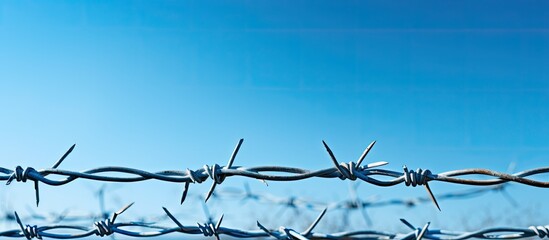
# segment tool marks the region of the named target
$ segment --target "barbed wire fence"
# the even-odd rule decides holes
[[[404,206],[408,208],[412,208],[418,205],[430,202],[430,198],[418,197],[383,199],[364,199],[357,196],[356,191],[357,184],[350,188],[349,195],[346,199],[339,201],[324,202],[319,200],[313,200],[302,198],[298,196],[277,196],[269,194],[265,192],[254,192],[247,183],[242,189],[236,188],[229,188],[221,189],[213,194],[211,198],[223,201],[253,201],[264,204],[279,206],[297,211],[302,210],[320,211],[324,209],[332,210],[353,211],[361,211],[363,218],[368,225],[372,224],[366,212],[366,208],[379,208],[391,206]],[[105,209],[105,191],[107,185],[103,185],[98,191],[98,203],[100,210],[99,214],[94,212],[77,214],[71,213],[68,208],[58,213],[42,214],[28,208],[30,214],[21,220],[35,220],[44,221],[52,223],[67,222],[75,222],[106,218],[109,214]],[[479,197],[489,193],[494,192],[502,194],[511,205],[516,206],[517,204],[513,198],[505,193],[508,183],[482,188],[473,188],[436,195],[436,198],[440,200],[457,199],[469,199]],[[167,215],[162,214],[157,216],[147,217],[141,217],[140,221],[159,221],[168,219]],[[14,213],[9,211],[5,211],[0,217],[0,221],[13,221],[16,219]],[[191,198],[195,201],[204,201],[203,195],[191,195],[186,198]],[[345,214],[346,218],[349,214]]]
[[[0,236],[7,237],[23,237],[29,239],[35,238],[40,239],[44,237],[59,239],[66,239],[83,238],[95,235],[101,237],[109,236],[115,233],[122,235],[134,237],[151,237],[177,233],[188,235],[194,235],[213,236],[220,240],[220,234],[238,238],[250,238],[271,237],[277,239],[393,239],[467,239],[471,238],[490,239],[512,239],[538,236],[539,238],[549,237],[549,225],[543,226],[531,226],[523,228],[502,227],[498,228],[488,228],[470,232],[452,231],[437,229],[429,229],[429,222],[421,227],[415,226],[404,219],[400,221],[412,230],[410,232],[398,233],[370,230],[349,231],[332,233],[322,233],[313,231],[325,214],[327,209],[324,209],[306,230],[300,232],[288,227],[281,226],[277,229],[269,229],[257,221],[258,230],[246,230],[222,227],[223,215],[216,221],[210,221],[203,224],[199,223],[194,226],[185,226],[178,219],[174,217],[168,209],[164,208],[165,214],[175,223],[176,227],[170,227],[160,226],[153,223],[135,222],[115,223],[116,218],[134,204],[132,203],[113,213],[112,217],[104,220],[95,222],[92,226],[74,225],[50,225],[46,226],[24,225],[19,216],[16,212],[15,217],[20,229],[16,229],[0,232]],[[133,231],[126,228],[151,229],[148,231]],[[69,230],[70,233],[49,232],[56,230]]]
[[[427,169],[410,170],[404,165],[401,172],[380,168],[388,162],[377,162],[361,165],[365,158],[374,145],[375,141],[368,145],[356,162],[338,162],[331,148],[323,141],[334,167],[318,170],[314,170],[284,166],[257,166],[253,167],[233,166],[237,154],[243,142],[242,138],[236,146],[226,165],[222,167],[218,164],[206,165],[196,170],[169,170],[154,172],[125,167],[100,167],[83,171],[62,170],[57,168],[74,149],[74,145],[50,168],[38,170],[31,167],[16,166],[14,170],[0,167],[0,181],[5,181],[7,186],[13,182],[34,182],[37,207],[40,200],[39,183],[55,186],[62,186],[78,179],[85,179],[93,181],[126,183],[153,180],[184,184],[183,191],[180,200],[181,205],[186,200],[189,193],[190,184],[200,184],[211,178],[212,184],[209,190],[202,199],[206,202],[213,196],[222,198],[224,194],[214,193],[216,186],[224,182],[227,177],[242,177],[260,180],[267,184],[267,181],[296,181],[312,178],[336,178],[353,181],[359,180],[375,186],[388,187],[402,184],[413,187],[424,186],[428,194],[428,198],[393,199],[385,201],[364,201],[354,196],[344,202],[322,203],[303,200],[296,197],[275,197],[264,194],[254,194],[246,188],[244,192],[225,192],[225,196],[237,197],[275,204],[283,205],[287,207],[315,210],[323,209],[318,218],[304,232],[298,232],[290,228],[281,227],[277,230],[269,230],[258,222],[258,230],[243,230],[221,227],[222,217],[215,223],[210,219],[207,223],[194,226],[183,226],[166,208],[164,217],[172,220],[178,227],[166,227],[142,221],[122,223],[115,223],[115,218],[132,205],[129,205],[114,213],[112,217],[105,219],[105,212],[99,214],[104,220],[95,222],[94,227],[67,224],[40,226],[23,225],[22,220],[16,212],[11,216],[6,214],[6,219],[15,220],[21,229],[0,232],[0,236],[11,237],[24,237],[28,239],[45,237],[56,238],[80,238],[93,235],[106,236],[116,233],[127,236],[140,237],[158,236],[177,232],[185,234],[201,234],[208,236],[226,235],[239,238],[273,237],[279,239],[339,239],[343,238],[356,239],[419,239],[423,237],[431,239],[495,238],[508,239],[538,236],[542,238],[549,235],[549,226],[533,226],[526,228],[489,228],[471,232],[461,232],[442,230],[428,230],[429,223],[421,227],[415,227],[405,220],[401,221],[414,231],[409,233],[393,233],[374,231],[362,231],[327,233],[318,233],[313,230],[327,210],[341,209],[350,210],[360,210],[364,212],[365,208],[393,205],[405,205],[410,206],[429,201],[441,210],[438,200],[476,196],[491,191],[501,191],[505,196],[504,187],[511,182],[542,188],[549,188],[549,182],[536,180],[528,177],[549,172],[549,167],[543,167],[517,172],[512,174],[478,168],[453,170],[436,174]],[[452,184],[482,186],[490,186],[489,188],[473,189],[457,193],[451,193],[435,196],[428,185],[433,180]],[[75,234],[62,234],[49,231],[63,229],[82,232]],[[136,232],[126,229],[135,227],[151,229],[155,231]],[[472,175],[493,177],[489,179],[464,178]],[[62,176],[62,179],[51,179],[49,175]],[[123,177],[114,174],[134,175]],[[365,221],[369,222],[368,217],[364,214]],[[507,195],[507,199],[512,202],[512,198]],[[385,180],[375,177],[384,176]]]

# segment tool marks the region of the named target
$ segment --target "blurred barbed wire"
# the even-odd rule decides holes
[[[345,218],[348,221],[350,211],[360,211],[366,223],[370,226],[371,220],[366,212],[367,208],[376,208],[392,206],[403,206],[411,208],[421,204],[429,202],[431,198],[419,197],[384,199],[376,199],[376,196],[372,196],[368,199],[364,199],[359,197],[356,192],[357,184],[351,185],[349,191],[349,196],[341,201],[325,202],[307,199],[296,196],[278,196],[262,192],[254,192],[246,183],[242,189],[227,187],[219,190],[212,195],[212,199],[239,201],[254,201],[267,204],[282,206],[283,208],[294,209],[298,214],[300,209],[318,211],[323,209],[334,210],[341,210],[346,211]],[[21,219],[25,221],[38,220],[49,223],[72,222],[76,222],[101,219],[107,218],[109,214],[106,210],[105,205],[105,198],[107,185],[104,185],[95,192],[101,214],[93,213],[79,213],[66,209],[58,213],[53,212],[46,214],[38,213],[31,208],[27,208],[29,215]],[[507,183],[483,188],[473,188],[436,195],[437,199],[442,200],[471,198],[478,197],[491,192],[501,193],[513,206],[516,206],[516,202],[505,190],[508,185]],[[0,217],[0,221],[11,221],[15,220],[15,215],[11,211],[4,210],[4,213]],[[165,214],[157,216],[140,217],[140,221],[159,221],[167,219]],[[203,202],[204,199],[202,195],[191,195],[187,197],[197,201]]]
[[[44,237],[59,239],[73,239],[94,236],[104,237],[116,234],[134,237],[151,237],[177,233],[189,235],[202,235],[207,237],[212,236],[218,239],[223,235],[239,238],[263,238],[268,237],[278,239],[298,240],[313,239],[421,239],[440,239],[453,240],[474,238],[485,239],[511,239],[532,237],[536,236],[540,238],[549,237],[549,225],[542,226],[516,227],[503,227],[487,228],[469,232],[461,231],[453,231],[437,229],[430,229],[430,222],[422,226],[415,226],[404,219],[400,221],[412,230],[408,232],[391,232],[371,230],[362,230],[327,233],[315,232],[314,229],[325,215],[328,209],[324,209],[305,231],[298,231],[292,228],[281,226],[276,229],[269,229],[257,221],[258,230],[244,230],[226,227],[222,227],[223,215],[216,221],[210,220],[204,224],[198,223],[194,225],[183,225],[168,209],[163,208],[166,216],[172,220],[176,227],[159,226],[154,223],[140,222],[115,223],[117,217],[133,205],[132,203],[113,213],[111,217],[104,220],[94,222],[92,226],[59,224],[43,226],[31,225],[25,225],[17,213],[14,213],[19,229],[0,231],[0,236],[31,239],[35,238],[40,239]]]

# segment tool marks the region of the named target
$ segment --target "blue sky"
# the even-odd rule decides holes
[[[341,161],[355,160],[371,140],[379,141],[367,161],[389,161],[388,168],[398,170],[403,166],[429,168],[434,172],[479,167],[505,171],[510,162],[517,162],[517,170],[546,166],[549,155],[549,68],[549,5],[543,1],[395,1],[344,1],[279,1],[275,2],[171,1],[8,1],[0,3],[0,142],[0,165],[9,168],[19,165],[47,169],[73,143],[78,144],[75,151],[61,168],[77,170],[109,165],[128,166],[154,171],[169,169],[201,168],[203,164],[225,163],[239,138],[246,138],[242,150],[236,161],[238,165],[286,165],[318,169],[332,166],[320,140],[327,141]],[[449,226],[463,212],[491,208],[495,215],[508,211],[519,211],[541,205],[545,190],[513,185],[512,191],[524,207],[514,210],[497,195],[465,202],[441,203],[444,213],[437,213],[428,204],[418,209],[429,212],[416,219],[438,221]],[[143,213],[158,212],[164,204],[176,209],[181,186],[157,183],[123,185],[117,190],[122,201],[138,201]],[[92,182],[76,181],[65,187],[42,186],[42,204],[36,211],[60,211],[69,201],[72,208],[93,210],[96,204],[88,189],[100,186]],[[346,194],[347,184],[341,181],[309,180],[291,184],[273,183],[267,188],[251,180],[258,191],[299,194],[318,199],[333,199],[335,194]],[[0,188],[0,193],[10,198],[14,208],[23,209],[34,202],[31,184],[20,184]],[[376,194],[384,197],[425,195],[423,189],[381,188],[362,184],[361,196]],[[415,219],[418,213],[397,208],[388,213],[371,210],[381,223],[397,224],[402,215]],[[432,183],[434,192],[464,188],[441,183]],[[223,184],[238,186],[246,180],[231,180]],[[542,216],[537,216],[527,224],[542,224]],[[192,186],[197,193],[204,193],[206,189]]]

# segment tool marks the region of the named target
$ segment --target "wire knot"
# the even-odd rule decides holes
[[[207,237],[212,236],[218,236],[218,230],[214,224],[210,222],[211,223],[207,223],[203,224],[197,223],[199,229],[202,233],[203,235]]]
[[[356,177],[355,173],[361,170],[363,168],[359,166],[354,162],[350,161],[349,163],[340,162],[339,165],[339,167],[337,169],[340,174],[342,174],[338,177],[342,180],[348,179],[353,181],[357,179],[357,175]]]
[[[415,171],[413,170],[408,170],[406,166],[403,167],[404,175],[404,181],[406,186],[410,186],[414,187],[420,185],[426,185],[429,180],[429,176],[433,173],[429,170],[423,170],[420,168]]]
[[[192,170],[188,168],[186,170],[187,175],[188,175],[192,182],[193,183],[201,183],[205,180],[201,180],[203,179],[199,177],[201,176],[196,174],[198,174],[197,172]]]
[[[30,240],[31,239],[33,238],[42,239],[42,238],[39,233],[39,231],[37,225],[32,225],[34,226],[28,225],[26,225],[26,227],[22,229],[22,231],[25,237]]]
[[[106,236],[108,236],[114,233],[113,228],[113,221],[110,220],[112,219],[105,219],[107,220],[98,221],[94,222],[95,232],[96,235],[101,237]]]
[[[283,233],[285,234],[278,237],[278,239],[293,240],[297,240],[305,238],[307,239],[307,237],[302,233],[300,233],[293,229],[284,227],[285,226],[281,226],[280,228],[279,226],[279,232]]]
[[[214,164],[213,166],[204,165],[204,169],[208,175],[216,184],[220,184],[225,180],[225,176],[221,173],[221,168],[218,164]]]
[[[432,173],[429,169],[423,170],[419,168],[415,171],[411,170],[409,171],[405,164],[403,167],[404,177],[404,181],[406,186],[410,186],[415,187],[419,185],[421,185],[425,186],[430,198],[433,202],[439,211],[441,210],[439,205],[437,201],[428,184],[428,183],[431,179]]]
[[[533,231],[539,238],[543,238],[545,237],[549,238],[549,225],[544,225],[546,226],[530,226],[529,229]]]
[[[6,185],[8,185],[14,180],[16,180],[18,182],[25,182],[30,179],[30,180],[34,180],[30,178],[29,177],[29,173],[33,171],[37,171],[34,168],[30,167],[24,169],[20,166],[17,166],[15,170],[8,179],[6,183]]]

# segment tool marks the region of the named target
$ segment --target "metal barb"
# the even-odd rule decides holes
[[[441,209],[437,201],[428,184],[429,183],[425,183],[424,185],[427,191],[430,198],[433,202],[439,211],[441,211]]]
[[[319,215],[315,220],[302,234],[304,236],[305,236],[309,235],[312,231],[314,229],[325,214],[327,210],[327,208],[325,208]]]
[[[336,158],[334,154],[330,148],[324,140],[322,140],[322,142],[326,150],[330,156],[331,159],[335,166],[340,172],[343,171]]]
[[[74,149],[76,145],[77,144],[73,144],[58,161],[54,164],[52,168],[54,168],[54,169],[58,167],[65,159]]]
[[[164,207],[162,207],[165,212],[170,219],[175,223],[177,224],[180,229],[183,229],[184,227],[174,216],[174,215],[170,213],[172,212],[168,212],[170,211]]]
[[[374,146],[376,142],[375,140],[371,142],[364,151],[357,161],[357,167],[359,167],[373,146]]]
[[[223,168],[226,169],[230,169],[242,144],[244,140],[245,139],[240,139],[232,153],[227,165]],[[212,185],[206,196],[205,201],[206,203],[210,197],[215,189],[217,182],[215,181],[213,181]]]
[[[134,204],[134,202],[131,203],[123,207],[114,213],[113,214],[112,218],[111,218],[110,222],[113,223],[115,222],[116,218],[124,212]]]
[[[419,233],[416,238],[417,240],[421,240],[426,232],[428,231],[428,228],[430,224],[430,222],[428,222],[428,223],[424,225],[424,226]]]

